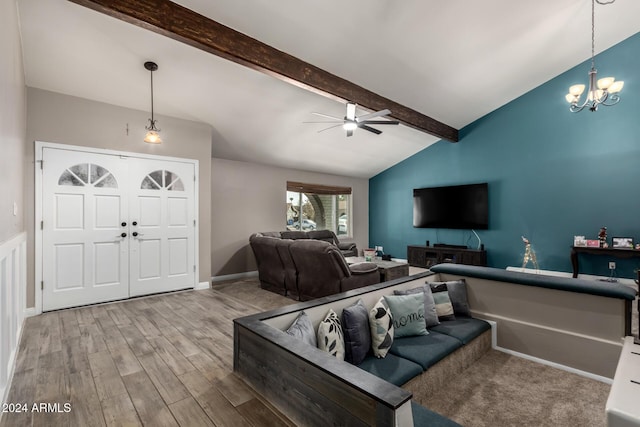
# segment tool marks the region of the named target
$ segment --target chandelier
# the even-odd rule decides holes
[[[572,85],[569,89],[569,93],[564,97],[570,104],[570,112],[580,112],[586,107],[593,112],[597,111],[599,105],[611,106],[617,104],[620,100],[618,93],[623,89],[624,81],[615,81],[615,77],[605,77],[597,80],[597,71],[595,68],[595,3],[602,4],[612,4],[615,0],[606,1],[602,0],[592,0],[592,12],[591,16],[592,20],[591,30],[592,34],[591,41],[591,68],[589,72],[589,87],[584,102],[579,104],[581,96],[585,89],[585,84],[580,84]]]

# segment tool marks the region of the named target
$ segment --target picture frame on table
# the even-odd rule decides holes
[[[634,247],[634,243],[633,238],[627,237],[612,237],[612,247],[614,248],[627,249],[633,249]]]

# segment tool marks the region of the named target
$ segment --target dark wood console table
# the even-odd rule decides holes
[[[424,268],[429,268],[434,265],[447,262],[454,263],[481,266],[486,266],[486,251],[470,249],[456,246],[414,246],[407,246],[407,256],[409,265]]]
[[[573,246],[571,252],[571,260],[573,271],[573,278],[577,278],[579,271],[578,254],[582,253],[587,254],[604,255],[616,258],[640,258],[640,250],[629,248],[604,248],[580,246]]]

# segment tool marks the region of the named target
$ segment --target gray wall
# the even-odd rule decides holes
[[[159,145],[146,144],[143,141],[149,113],[28,87],[27,92],[27,123],[25,185],[28,239],[28,279],[27,306],[34,306],[34,157],[34,141],[40,141],[140,153],[186,158],[199,160],[199,254],[200,282],[208,282],[210,278],[210,245],[211,191],[210,160],[212,127],[206,124],[156,115],[164,143]],[[129,130],[128,136],[126,130],[128,124]]]
[[[21,48],[16,6],[15,1],[0,1],[0,158],[0,243],[8,240],[24,230],[24,208],[23,185],[24,146],[26,127],[26,96]],[[14,216],[14,202],[18,208]]]
[[[353,240],[357,243],[359,250],[368,245],[368,216],[369,192],[367,179],[355,178],[302,171],[215,158],[211,160],[211,269],[213,277],[252,271],[256,270],[255,258],[248,244],[249,235],[259,231],[278,231],[285,229],[286,211],[286,182],[291,181],[352,187],[353,221]]]

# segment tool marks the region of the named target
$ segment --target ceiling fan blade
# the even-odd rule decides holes
[[[337,127],[342,126],[342,123],[332,126],[329,127],[318,131],[318,133],[323,132],[327,130],[332,129]]]
[[[347,133],[347,137],[351,137],[353,134],[353,130],[347,130],[346,133]]]
[[[382,131],[376,129],[363,124],[358,126],[360,127],[359,128],[366,130],[378,135],[382,133]]]
[[[346,119],[351,121],[356,120],[356,115],[355,117],[356,109],[356,104],[354,103],[348,102],[347,105]]]
[[[385,109],[379,111],[359,116],[359,117],[355,120],[359,122],[371,119],[377,117],[379,117],[391,114],[391,110]]]
[[[308,123],[306,124],[312,123],[310,124],[317,123],[334,123],[334,124],[338,123],[342,124],[344,122],[342,121],[337,121],[333,120],[335,121],[304,121],[301,123]]]
[[[363,124],[368,125],[374,124],[372,125],[398,125],[399,121],[378,120],[367,120],[365,121],[358,121],[359,125]]]
[[[342,122],[343,120],[343,118],[333,116],[321,113],[315,112],[310,113],[316,115],[321,116],[327,118],[333,119]]]

